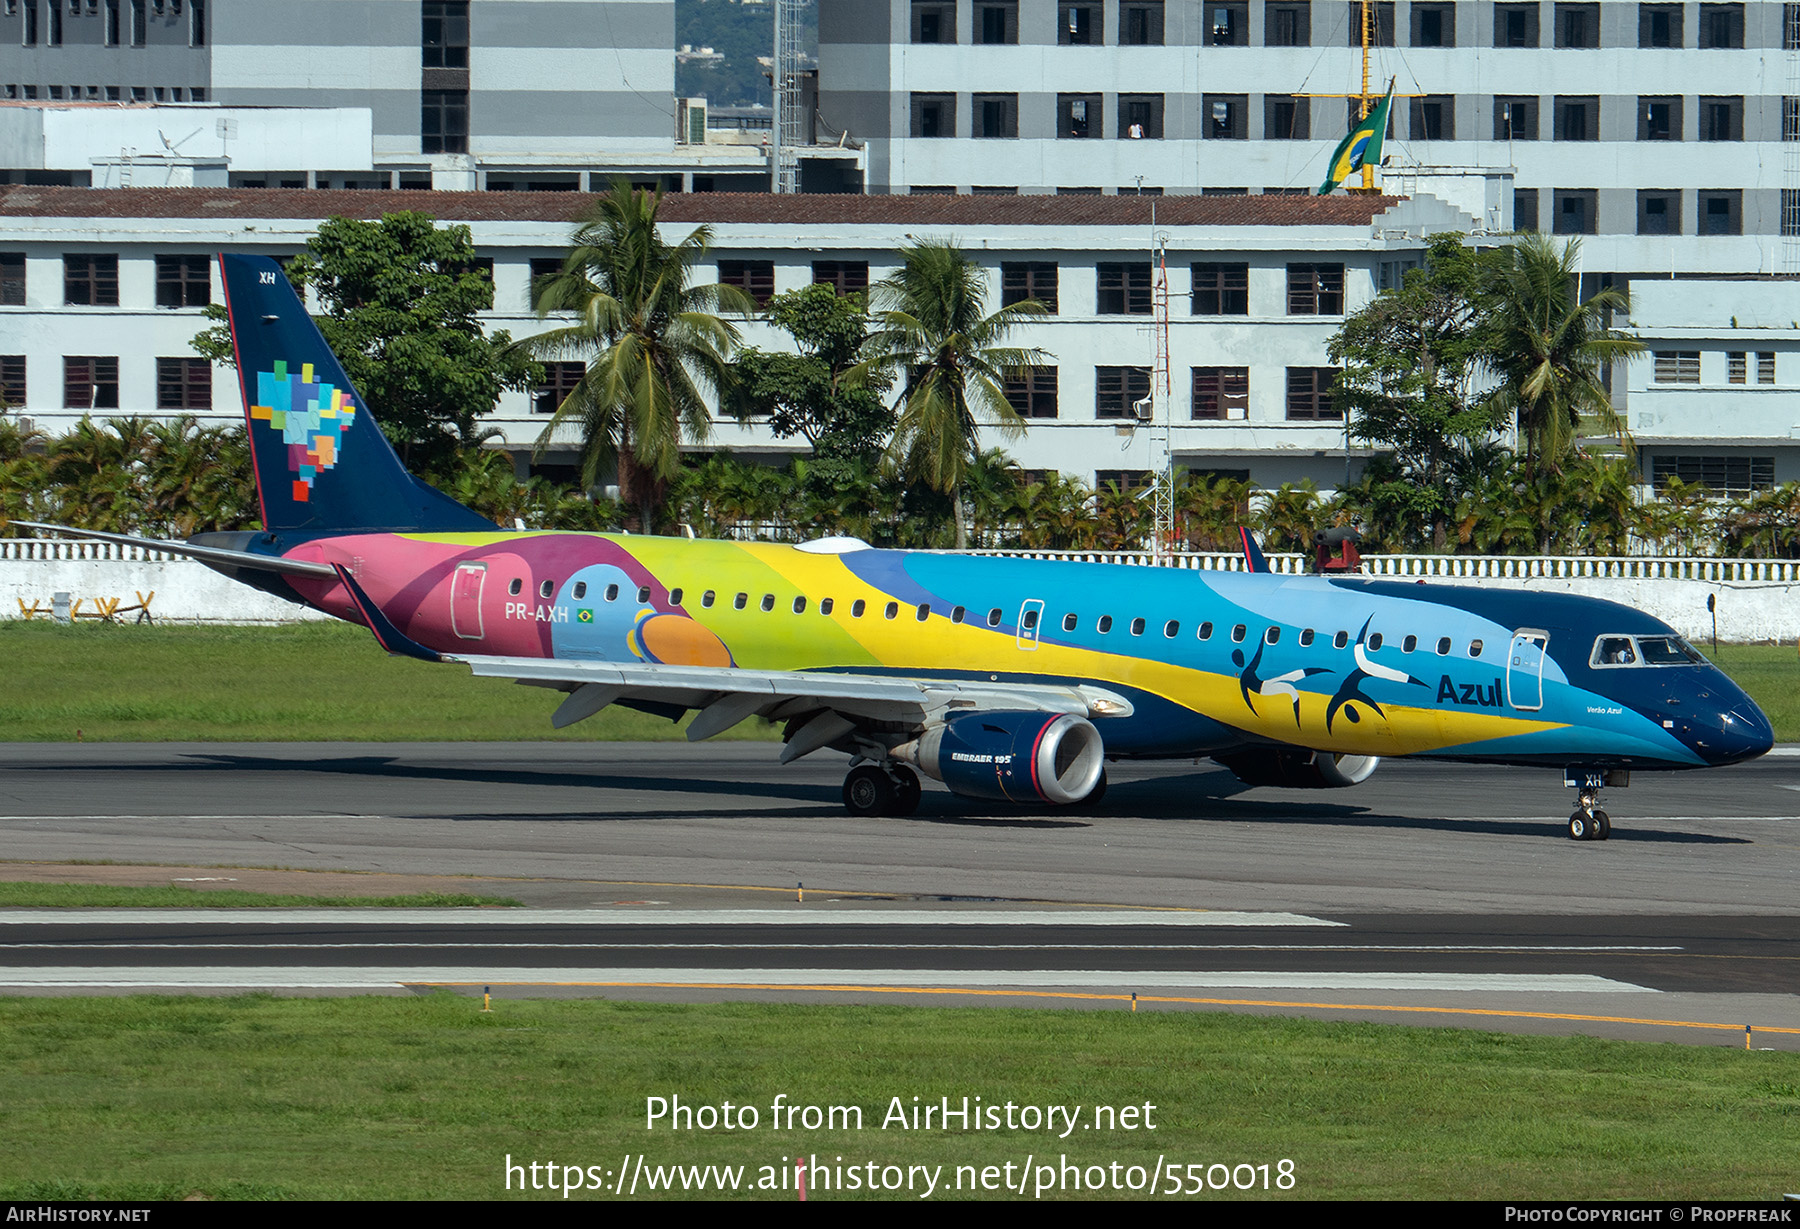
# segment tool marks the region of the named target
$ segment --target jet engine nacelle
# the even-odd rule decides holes
[[[1369,778],[1379,763],[1379,757],[1347,755],[1297,748],[1258,747],[1213,757],[1247,785],[1308,789],[1341,788],[1359,784]]]
[[[1090,721],[1074,714],[1034,712],[984,712],[953,715],[926,730],[916,741],[894,749],[894,757],[914,764],[960,796],[995,800],[1071,804],[1084,800],[1100,781],[1105,760],[1102,736]]]

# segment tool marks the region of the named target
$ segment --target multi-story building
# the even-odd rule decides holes
[[[232,185],[278,187],[539,188],[580,191],[621,176],[678,190],[709,187],[751,189],[767,183],[766,157],[757,147],[723,148],[679,139],[674,84],[674,0],[311,0],[0,0],[0,103],[162,105],[368,110],[371,143],[347,142],[336,167],[296,160],[293,166],[227,168]],[[209,113],[170,113],[160,128],[185,156],[231,159],[233,135]],[[81,166],[26,166],[35,182],[118,184]]]
[[[1316,190],[1330,151],[1346,130],[1362,79],[1361,0],[835,0],[821,9],[818,116],[868,146],[868,190],[891,193],[1266,193]],[[1800,4],[1771,2],[1665,3],[1381,0],[1373,5],[1373,89],[1397,79],[1386,150],[1389,190],[1414,167],[1515,168],[1511,221],[1520,228],[1583,236],[1588,273],[1785,272],[1800,237],[1800,160],[1787,158],[1800,123]]]
[[[903,245],[932,237],[956,240],[986,273],[991,307],[1033,297],[1048,309],[1015,338],[1046,357],[1007,390],[1029,430],[1017,441],[992,432],[983,444],[1005,447],[1024,469],[1062,471],[1092,483],[1133,479],[1162,463],[1156,450],[1163,429],[1177,464],[1246,477],[1262,486],[1309,478],[1334,487],[1363,456],[1346,450],[1342,411],[1332,404],[1328,340],[1341,322],[1421,258],[1425,230],[1466,229],[1473,221],[1430,198],[1043,198],[1002,201],[977,198],[704,194],[666,197],[660,219],[669,237],[708,223],[716,239],[702,278],[715,275],[760,299],[818,282],[860,292],[896,269]],[[86,416],[175,415],[236,422],[241,414],[235,377],[196,358],[188,343],[207,324],[201,310],[219,294],[211,254],[223,249],[291,256],[329,216],[373,217],[412,207],[469,227],[484,264],[490,260],[497,302],[487,321],[520,337],[542,329],[528,302],[532,275],[558,266],[574,217],[593,200],[570,194],[176,189],[116,191],[20,186],[0,189],[0,394],[36,426],[58,433]],[[550,363],[543,388],[504,396],[490,421],[523,464],[581,364]],[[806,449],[803,440],[775,440],[765,424],[719,423],[714,444],[773,457]],[[1161,294],[1168,304],[1168,395],[1157,387],[1156,305]],[[745,342],[774,349],[786,339],[762,320],[743,321]]]

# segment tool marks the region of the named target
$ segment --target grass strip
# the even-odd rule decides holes
[[[0,883],[0,907],[53,908],[296,908],[349,907],[399,908],[521,907],[521,902],[512,898],[467,894],[431,892],[385,896],[336,896],[266,893],[237,889],[198,889],[178,885],[158,886],[93,885],[18,881]]]
[[[1794,1186],[1794,1131],[1800,1123],[1800,1055],[1740,1050],[1202,1013],[739,1004],[679,1005],[583,1000],[500,1000],[484,1015],[480,999],[444,994],[375,998],[37,998],[0,1000],[0,1096],[8,1126],[0,1141],[0,1198],[507,1198],[505,1163],[591,1167],[603,1182],[629,1157],[651,1166],[743,1165],[749,1181],[789,1179],[798,1155],[843,1174],[850,1166],[944,1166],[936,1198],[1006,1195],[956,1186],[959,1166],[1040,1164],[1113,1167],[1180,1165],[1256,1165],[1256,1191],[1206,1191],[1205,1198],[1772,1198]],[[888,1113],[967,1097],[990,1107],[1083,1106],[1074,1131],[902,1129]],[[645,1129],[648,1097],[756,1109],[754,1128]],[[781,1123],[771,1111],[779,1093],[789,1106],[860,1107],[862,1128]],[[1094,1128],[1094,1106],[1139,1108],[1154,1129]],[[1275,1175],[1283,1158],[1293,1161],[1294,1188],[1261,1190],[1262,1165]],[[814,1172],[811,1198],[867,1197],[868,1191],[825,1189]],[[510,1197],[561,1198],[559,1190],[520,1191],[523,1171]],[[1070,1190],[1066,1176],[1058,1196],[1133,1194]],[[795,1197],[781,1188],[737,1197]]]
[[[0,741],[76,741],[78,730],[86,741],[645,741],[682,739],[687,725],[615,706],[559,732],[548,723],[560,694],[469,675],[466,669],[385,656],[363,629],[336,622],[263,627],[59,625],[39,621],[0,620],[0,660],[7,661],[7,686],[0,688]],[[1765,709],[1780,741],[1800,741],[1800,658],[1793,647],[1727,644],[1719,649],[1717,661]],[[771,740],[775,727],[750,719],[719,738]]]

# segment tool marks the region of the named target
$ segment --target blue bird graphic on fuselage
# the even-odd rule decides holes
[[[1402,682],[1421,687],[1428,686],[1424,682],[1402,671],[1383,666],[1370,660],[1365,653],[1365,643],[1372,616],[1359,632],[1353,647],[1354,654],[1357,665],[1345,678],[1326,708],[1326,730],[1331,733],[1336,715],[1342,710],[1352,723],[1360,722],[1360,718],[1354,708],[1349,707],[1352,701],[1358,701],[1368,706],[1376,715],[1385,716],[1384,710],[1360,688],[1362,680],[1372,677],[1394,682]]]

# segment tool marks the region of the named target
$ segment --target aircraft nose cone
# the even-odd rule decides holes
[[[1745,695],[1740,701],[1729,706],[1719,705],[1712,711],[1696,715],[1684,739],[1707,764],[1715,766],[1734,764],[1761,756],[1771,749],[1774,740],[1772,725],[1757,705]]]

